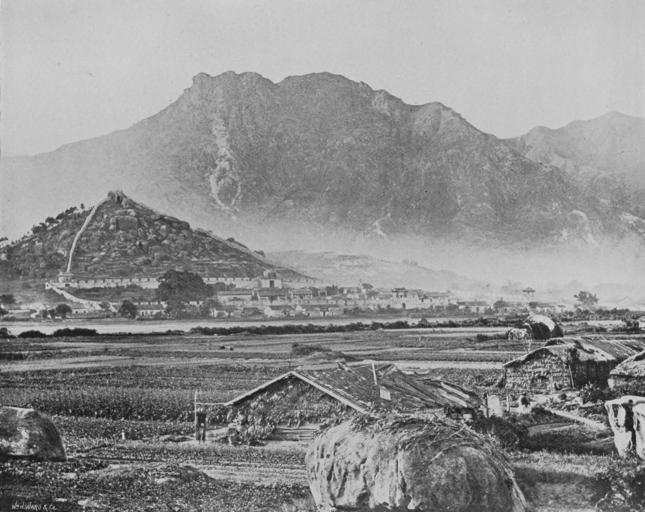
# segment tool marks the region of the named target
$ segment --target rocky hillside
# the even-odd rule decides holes
[[[264,230],[289,222],[329,230],[340,229],[375,237],[409,234],[491,243],[542,243],[574,238],[589,240],[589,232],[616,233],[621,213],[584,191],[563,170],[529,159],[515,146],[477,129],[451,109],[439,103],[408,105],[386,92],[328,73],[290,77],[276,84],[254,73],[227,73],[214,77],[199,73],[177,101],[159,113],[127,129],[101,137],[67,145],[51,153],[3,161],[2,232],[12,237],[38,220],[35,216],[46,205],[52,212],[72,203],[98,201],[107,189],[120,188],[150,205],[201,226],[217,226],[218,232],[241,232],[245,225]]]
[[[187,222],[157,212],[131,199],[121,192],[111,192],[91,210],[72,207],[34,227],[32,234],[0,249],[0,276],[4,279],[31,279],[52,278],[67,268],[70,252],[74,246],[70,270],[76,274],[90,274],[94,276],[157,276],[172,268],[191,270],[203,276],[244,277],[257,277],[268,269],[275,269],[288,276],[298,275],[291,270],[281,269],[265,260],[261,255],[232,240],[224,240],[203,230],[193,230]]]
[[[526,134],[511,141],[518,150],[531,160],[555,166],[570,173],[600,176],[612,175],[623,177],[630,183],[639,186],[645,186],[645,119],[612,112],[598,118],[586,121],[575,121],[556,130],[538,126]]]

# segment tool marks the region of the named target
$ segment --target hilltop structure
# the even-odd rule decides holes
[[[48,279],[53,286],[69,288],[104,288],[135,285],[145,289],[158,287],[157,278],[170,269],[190,270],[202,276],[207,283],[220,281],[241,286],[250,285],[267,273],[276,276],[281,280],[306,284],[315,282],[292,270],[278,267],[233,239],[225,240],[205,230],[193,230],[187,222],[155,211],[133,200],[120,191],[114,191],[88,211],[71,208],[35,229],[32,235],[2,248],[3,256],[0,271],[7,278],[35,278]]]

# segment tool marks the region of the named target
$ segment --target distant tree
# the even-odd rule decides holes
[[[3,236],[4,237],[0,237],[0,243],[7,241],[8,241],[8,238]]]
[[[132,319],[136,318],[138,311],[137,306],[129,300],[124,300],[121,305],[118,311],[119,315],[123,317]]]
[[[1,306],[0,307],[0,317],[1,317],[7,314],[9,312]]]
[[[165,301],[176,300],[185,302],[204,299],[210,295],[210,290],[201,277],[197,274],[187,271],[169,270],[159,278],[159,284],[158,291],[159,299]]]
[[[83,210],[85,210],[85,207],[84,203],[81,203],[80,205],[80,209]]]
[[[72,309],[69,305],[64,303],[60,303],[55,307],[54,311],[55,315],[60,317],[64,319],[70,314],[72,313]]]
[[[371,290],[375,287],[369,283],[362,283],[362,288],[365,290]]]
[[[47,217],[45,221],[47,224],[51,225],[56,223],[56,219],[50,216],[51,217]]]
[[[186,310],[186,306],[184,302],[176,298],[172,298],[167,300],[166,312],[169,317],[174,318],[178,318],[182,316]]]
[[[596,295],[591,293],[587,291],[582,290],[573,296],[578,302],[580,307],[585,309],[589,309],[594,307],[598,303],[598,299]]]
[[[228,287],[226,283],[218,281],[212,285],[211,285],[214,292],[224,291],[228,290]]]
[[[0,297],[0,303],[6,305],[10,305],[15,304],[15,297],[13,294],[7,293],[9,294],[1,294]]]
[[[200,316],[209,317],[211,316],[211,310],[214,308],[219,308],[223,306],[217,299],[211,298],[207,298],[200,307]]]

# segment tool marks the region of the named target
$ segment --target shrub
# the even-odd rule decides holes
[[[600,497],[595,509],[607,512],[629,512],[645,510],[645,462],[635,458],[627,459],[614,459],[603,473],[599,476],[597,489]]]
[[[19,338],[43,338],[47,337],[47,335],[37,330],[28,330],[23,332],[18,335]]]
[[[315,345],[301,345],[297,343],[293,343],[291,351],[292,355],[297,356],[306,356],[314,353],[325,352],[331,352],[331,348]]]
[[[53,336],[56,337],[65,337],[88,336],[97,336],[98,334],[95,329],[81,328],[65,328],[54,331]]]
[[[587,403],[594,402],[601,400],[607,400],[609,395],[609,390],[603,389],[596,385],[597,384],[588,383],[581,388],[580,392],[580,396],[583,402],[583,403]]]

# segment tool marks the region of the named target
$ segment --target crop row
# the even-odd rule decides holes
[[[107,387],[61,388],[52,389],[12,388],[2,388],[3,404],[21,407],[31,407],[50,414],[113,419],[172,421],[176,422],[193,421],[193,392],[185,390],[159,390]],[[206,398],[210,401],[220,401],[226,397],[210,392]]]

